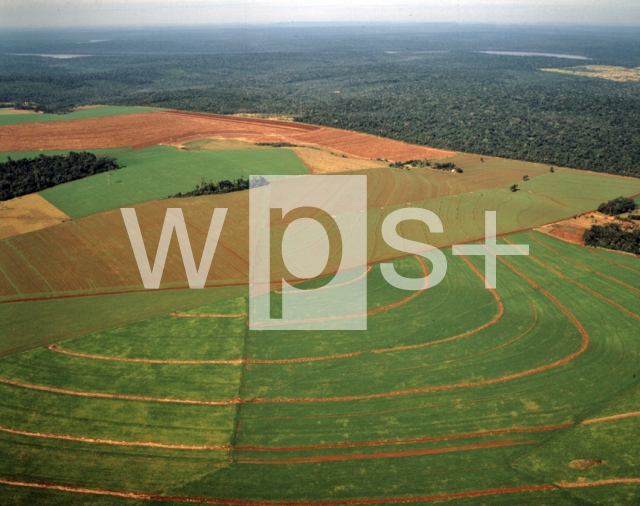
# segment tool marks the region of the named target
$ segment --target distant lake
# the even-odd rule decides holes
[[[51,58],[62,59],[67,59],[92,56],[94,55],[74,54],[12,54],[12,56],[35,56]]]
[[[563,54],[549,53],[527,52],[496,51],[478,51],[479,53],[490,54],[502,55],[519,56],[527,56],[548,57],[583,60],[590,60],[591,58],[580,56]]]

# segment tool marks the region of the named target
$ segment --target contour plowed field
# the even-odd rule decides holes
[[[66,149],[114,148],[128,146],[138,149],[164,143],[174,143],[206,137],[241,139],[257,142],[284,142],[313,144],[337,150],[353,156],[365,158],[384,158],[395,161],[441,157],[454,153],[448,151],[417,146],[369,135],[303,124],[174,111],[167,111],[78,120],[14,125],[8,125],[0,128],[0,151],[10,151]]]
[[[239,296],[182,309],[181,315],[208,315],[212,318],[178,318],[175,310],[158,316],[0,359],[0,494],[10,502],[77,505],[107,497],[110,505],[132,500],[245,505],[283,504],[301,506],[406,503],[450,500],[457,504],[568,504],[599,501],[614,505],[633,504],[640,487],[636,436],[639,422],[637,372],[640,271],[622,255],[599,255],[536,233],[518,233],[499,243],[529,244],[531,255],[500,258],[496,290],[484,289],[484,259],[454,257],[447,251],[448,273],[440,285],[408,293],[386,284],[377,264],[368,272],[369,320],[368,331],[260,332],[246,325],[247,297]],[[424,266],[412,256],[393,261],[397,271],[414,278],[424,272]],[[586,458],[602,464],[589,469],[576,469],[568,463]]]

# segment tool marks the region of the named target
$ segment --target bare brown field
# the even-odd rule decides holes
[[[39,195],[37,193],[24,196],[5,201],[0,203],[0,239],[2,239],[38,230],[70,220],[68,216]]]
[[[181,149],[188,151],[210,150],[212,151],[250,149],[269,149],[269,147],[256,145],[255,143],[236,139],[227,139],[206,138],[184,143],[176,143],[175,146]]]
[[[312,174],[321,174],[371,169],[374,168],[387,168],[389,163],[375,160],[355,158],[345,155],[335,154],[329,150],[310,147],[295,147],[290,149],[292,149]]]
[[[0,128],[0,151],[10,151],[68,149],[112,148],[128,146],[138,149],[155,145],[182,143],[207,137],[244,140],[251,142],[286,142],[308,144],[326,147],[345,154],[362,158],[383,158],[394,161],[422,158],[432,158],[450,155],[452,152],[411,145],[370,135],[303,124],[269,120],[172,111],[166,111],[88,119],[11,125]]]

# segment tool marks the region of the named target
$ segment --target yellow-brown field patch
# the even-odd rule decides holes
[[[68,216],[39,195],[40,194],[32,194],[12,199],[4,202],[0,202],[0,239],[19,235],[33,231],[38,230],[70,220]]]

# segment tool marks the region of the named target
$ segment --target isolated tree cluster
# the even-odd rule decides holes
[[[47,189],[54,186],[86,177],[120,168],[115,159],[107,157],[100,157],[88,152],[71,152],[67,155],[60,155],[50,156],[42,154],[34,158],[27,158],[14,160],[9,157],[6,162],[0,164],[0,201],[6,200]]]
[[[617,198],[601,204],[598,208],[599,212],[612,216],[618,215],[624,213],[634,211],[638,207],[634,200],[629,198],[623,197],[622,196]]]

